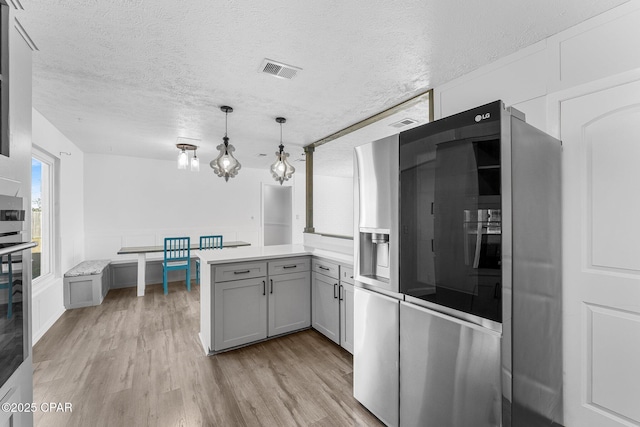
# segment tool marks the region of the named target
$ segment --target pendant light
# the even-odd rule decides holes
[[[199,159],[197,156],[197,149],[194,149],[194,155],[191,159],[190,165],[191,169],[191,171],[196,171],[196,172],[200,170],[200,166]]]
[[[193,144],[180,142],[175,145],[180,151],[177,158],[177,165],[178,169],[182,170],[186,170],[189,163],[191,171],[199,171],[199,160],[197,157],[196,151],[198,147]],[[197,141],[187,138],[183,138],[179,137],[177,141]],[[194,151],[194,157],[190,160],[187,151]]]
[[[210,166],[218,176],[225,178],[225,181],[236,176],[242,165],[234,158],[232,154],[235,149],[233,146],[228,143],[229,139],[227,135],[227,121],[228,113],[233,112],[233,108],[228,106],[223,106],[219,108],[225,113],[225,135],[223,138],[224,143],[219,145],[216,147],[220,152],[217,158],[210,162]]]
[[[280,124],[280,140],[279,151],[275,153],[276,155],[276,161],[272,164],[270,169],[272,174],[273,178],[280,183],[280,185],[291,177],[295,171],[294,167],[290,165],[287,159],[289,157],[289,153],[284,152],[284,146],[282,143],[282,124],[286,122],[286,119],[282,117],[276,117],[276,122]]]
[[[188,155],[185,150],[186,150],[185,147],[181,147],[179,143],[177,148],[181,149],[181,150],[178,155],[177,162],[178,169],[182,170],[186,169],[186,167],[188,163]]]

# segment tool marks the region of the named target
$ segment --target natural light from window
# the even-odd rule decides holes
[[[32,161],[31,209],[31,220],[32,240],[38,243],[37,247],[33,248],[32,253],[32,272],[34,280],[45,276],[51,273],[51,180],[52,172],[51,164],[44,159],[33,156]]]

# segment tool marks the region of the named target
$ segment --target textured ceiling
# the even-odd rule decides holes
[[[286,148],[295,159],[302,147],[411,97],[558,32],[624,2],[620,0],[513,0],[509,1],[409,0],[332,1],[278,0],[255,2],[218,0],[21,0],[25,10],[16,14],[40,50],[33,57],[33,104],[41,113],[85,152],[121,154],[160,159],[175,159],[177,136],[200,139],[199,157],[207,162],[212,159],[224,133],[224,116],[218,106],[231,105],[235,111],[229,115],[229,136],[244,167],[265,167],[272,162],[279,142],[279,127],[274,117],[287,117],[282,131]],[[294,80],[283,80],[258,72],[264,57],[302,68]]]

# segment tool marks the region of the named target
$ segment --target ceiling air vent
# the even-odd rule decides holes
[[[291,79],[297,75],[298,71],[302,70],[301,68],[274,61],[269,59],[265,59],[261,65],[260,72],[266,73],[275,77],[287,79]]]
[[[392,123],[388,126],[390,126],[398,128],[418,123],[418,121],[410,118],[406,118],[396,122]]]

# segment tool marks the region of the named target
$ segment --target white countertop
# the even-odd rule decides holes
[[[193,254],[201,259],[203,263],[212,264],[220,264],[240,262],[273,259],[300,256],[315,256],[334,261],[340,263],[353,264],[353,255],[318,249],[302,245],[274,245],[272,246],[249,246],[233,248],[218,249],[198,251],[194,251]]]

